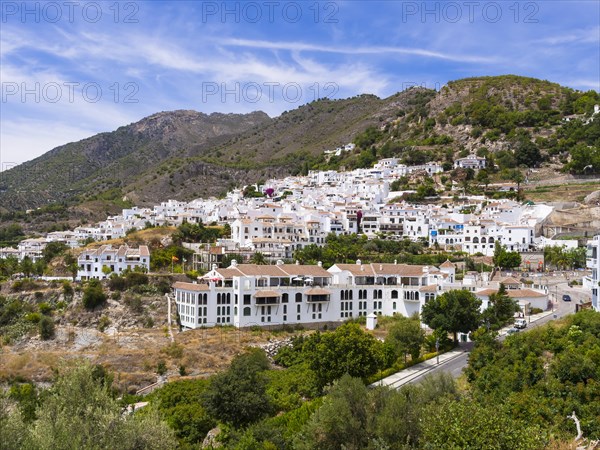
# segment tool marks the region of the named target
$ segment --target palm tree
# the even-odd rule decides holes
[[[261,265],[266,265],[267,261],[263,253],[259,252],[255,252],[250,259],[250,263]]]

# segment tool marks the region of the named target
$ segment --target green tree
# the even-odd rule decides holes
[[[337,449],[359,450],[367,448],[369,439],[368,425],[369,411],[368,393],[367,389],[360,379],[345,375],[334,384],[321,407],[315,413],[296,441],[296,448],[305,449],[339,450]]]
[[[193,445],[201,443],[209,430],[216,426],[215,420],[211,418],[201,404],[203,395],[209,384],[209,380],[199,379],[170,382],[152,393],[149,399],[152,405],[156,407],[161,417],[174,431],[181,444]]]
[[[495,246],[493,260],[495,266],[504,269],[510,269],[515,267],[519,267],[521,263],[521,255],[517,252],[508,252],[505,246],[501,245],[497,240]]]
[[[27,277],[31,276],[34,271],[34,266],[33,262],[29,256],[25,256],[21,261],[20,266],[20,271]]]
[[[263,253],[259,252],[255,252],[251,257],[249,262],[253,264],[263,265],[267,264],[267,261]]]
[[[416,359],[420,356],[421,348],[425,341],[425,334],[418,318],[399,317],[395,323],[389,329],[385,342],[393,347],[397,357],[402,356],[406,362],[406,354],[410,354],[412,359]]]
[[[85,308],[90,310],[95,308],[100,305],[105,303],[107,297],[103,291],[101,283],[97,280],[90,280],[87,286],[84,290],[83,297],[82,301]]]
[[[42,256],[47,265],[49,263],[53,260],[52,259],[56,257],[64,254],[69,248],[65,243],[61,242],[53,241],[55,242],[49,242],[42,251]]]
[[[486,192],[490,181],[489,174],[487,170],[485,169],[480,169],[476,176],[476,181],[479,183],[484,185]]]
[[[421,448],[440,450],[461,449],[536,450],[544,447],[546,440],[539,427],[530,425],[523,421],[514,419],[496,405],[483,406],[472,400],[465,398],[458,401],[447,399],[437,403],[432,403],[425,409],[421,440]]]
[[[489,303],[482,315],[483,321],[485,323],[495,330],[499,329],[513,319],[514,315],[519,309],[517,301],[510,298],[507,294],[505,285],[501,283],[498,292],[494,293],[489,296]]]
[[[41,318],[38,324],[40,337],[43,340],[48,340],[54,338],[55,330],[54,321],[49,317],[45,315],[41,317]]]
[[[17,401],[19,409],[22,419],[27,423],[31,423],[36,417],[36,410],[39,405],[39,394],[34,384],[28,383],[23,383],[21,384],[13,384],[10,388],[9,393],[9,397],[13,400]]]
[[[226,423],[239,427],[244,426],[261,419],[272,410],[266,390],[267,385],[266,378],[262,372],[269,368],[269,363],[263,351],[259,349],[255,349],[234,358],[228,370],[212,377],[209,386],[203,395],[203,405],[212,416]]]
[[[79,361],[76,366],[62,368],[55,383],[45,394],[36,412],[37,417],[28,428],[18,430],[22,434],[21,444],[15,448],[40,449],[108,449],[135,448],[154,449],[175,448],[176,442],[169,428],[159,420],[156,414],[151,411],[144,415],[123,415],[119,403],[112,397],[109,386],[98,382],[94,375],[94,369],[89,363]],[[2,429],[2,443],[16,441],[16,437],[5,434],[7,431]],[[4,428],[0,417],[0,427]],[[7,430],[10,434],[16,430]]]
[[[357,323],[348,323],[338,327],[334,332],[316,333],[307,340],[302,348],[311,369],[315,372],[319,385],[322,387],[340,378],[347,373],[354,377],[366,378],[390,362],[384,351],[383,344],[372,335],[363,331]]]
[[[482,302],[473,293],[463,290],[451,290],[431,300],[424,305],[422,311],[422,321],[430,327],[436,330],[440,329],[453,334],[455,343],[457,341],[457,332],[468,333],[477,329],[481,322],[481,317],[480,308]]]

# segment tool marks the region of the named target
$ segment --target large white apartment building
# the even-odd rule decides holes
[[[591,293],[592,306],[596,311],[600,311],[599,293],[600,287],[600,235],[596,235],[592,240],[588,241],[586,255],[586,267],[591,270],[591,275],[587,277],[584,277],[584,288],[587,288]]]
[[[79,269],[77,275],[77,280],[102,279],[108,278],[113,273],[118,275],[122,274],[127,269],[131,270],[142,269],[149,272],[150,266],[150,253],[147,246],[141,246],[138,248],[133,248],[123,245],[118,248],[114,248],[110,245],[103,245],[96,249],[92,249],[86,250],[79,255],[78,260]],[[111,270],[106,275],[103,270],[104,266]]]
[[[454,265],[449,263],[440,267],[397,264],[363,264],[359,261],[354,264],[337,264],[326,270],[319,265],[284,264],[280,261],[275,265],[233,264],[228,268],[214,268],[196,283],[178,282],[173,285],[175,298],[182,326],[188,328],[229,324],[239,327],[336,322],[373,313],[387,315],[400,314],[408,316],[420,312],[422,305],[441,291],[443,283],[454,276]]]

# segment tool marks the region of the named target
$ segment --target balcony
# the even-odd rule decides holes
[[[256,292],[254,296],[255,298],[256,305],[274,305],[279,303],[281,298],[280,294],[272,290],[262,290]]]
[[[313,288],[303,292],[306,294],[308,302],[326,302],[330,301],[331,295],[331,291],[321,288]]]

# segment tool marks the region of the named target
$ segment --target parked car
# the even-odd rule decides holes
[[[566,294],[562,296],[562,300],[566,302],[570,302],[571,300],[571,296]]]
[[[519,329],[523,329],[527,327],[527,321],[523,318],[519,319],[516,319],[514,324],[514,328]]]
[[[507,335],[511,335],[520,331],[518,328],[514,327],[511,328],[507,330]]]

